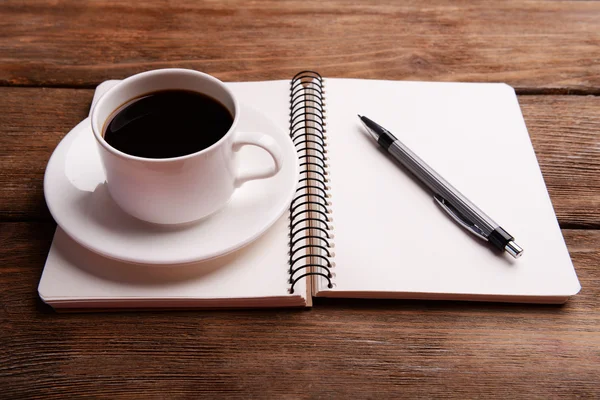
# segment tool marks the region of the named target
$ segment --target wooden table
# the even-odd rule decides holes
[[[460,397],[600,397],[600,96],[600,1],[531,1],[473,2],[435,1],[375,2],[310,0],[290,1],[169,1],[147,0],[134,6],[118,1],[3,0],[0,9],[0,397],[72,398],[76,396],[157,398],[225,394],[245,398],[358,398],[455,396]],[[318,69],[324,76],[408,80],[468,81],[502,81],[515,87],[559,221],[582,286],[581,293],[562,306],[410,301],[319,300],[312,310],[264,310],[57,314],[38,299],[37,286],[55,227],[44,201],[42,183],[45,164],[58,141],[87,114],[94,88],[101,81],[161,67],[184,67],[205,71],[227,81],[286,79],[302,68]]]

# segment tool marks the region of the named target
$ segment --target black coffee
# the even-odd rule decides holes
[[[105,126],[104,138],[109,145],[129,155],[147,158],[167,158],[183,156],[197,152],[209,147],[218,141],[228,132],[233,122],[233,117],[227,108],[217,100],[200,93],[182,90],[165,90],[147,94],[131,101],[114,114]]]

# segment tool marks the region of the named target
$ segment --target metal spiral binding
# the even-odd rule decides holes
[[[301,279],[316,276],[327,279],[329,289],[333,287],[331,268],[335,265],[332,261],[333,236],[332,232],[328,173],[324,102],[324,80],[318,73],[311,71],[302,71],[295,75],[291,81],[290,96],[290,136],[297,149],[300,163],[300,178],[296,196],[290,205],[289,218],[290,222],[289,245],[289,282],[291,286],[288,292],[293,293],[295,284]]]

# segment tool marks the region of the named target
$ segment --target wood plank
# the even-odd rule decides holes
[[[365,2],[306,0],[272,1],[205,1],[183,0],[167,3],[161,0],[127,3],[115,0],[80,1],[3,0],[0,5],[0,85],[69,86],[93,86],[109,78],[121,78],[144,70],[168,67],[186,67],[208,72],[224,80],[287,79],[300,69],[314,68],[326,76],[389,79],[457,81],[504,81],[524,91],[600,93],[600,64],[597,56],[600,52],[600,2],[548,1],[457,2],[449,0],[396,2],[392,0]]]
[[[0,152],[0,219],[29,219],[50,218],[43,195],[43,178],[46,165],[55,147],[71,129],[87,116],[93,95],[93,90],[48,89],[44,88],[0,88]]]
[[[53,150],[63,136],[81,120],[86,117],[93,94],[93,90],[73,89],[0,88],[0,109],[5,110],[0,115],[0,220],[49,219],[43,196],[43,176],[46,164]],[[600,97],[566,96],[520,96],[520,101],[528,128],[559,220],[563,227],[600,227]]]
[[[560,96],[520,96],[519,100],[530,136],[559,221],[563,228],[574,227],[600,228],[600,97]]]
[[[453,394],[458,397],[539,397],[599,397],[598,374],[600,367],[600,237],[600,231],[568,230],[563,231],[583,289],[564,306],[549,306],[448,302],[350,300],[319,299],[312,310],[259,310],[115,313],[101,314],[56,314],[38,300],[36,290],[54,227],[54,223],[3,223],[0,236],[0,379],[3,395],[7,398],[38,397],[46,399],[72,397],[76,394],[96,397],[159,398],[166,393],[176,396],[199,394],[213,397],[218,389],[236,397],[282,398],[429,397]]]

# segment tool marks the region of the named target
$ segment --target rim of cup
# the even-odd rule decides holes
[[[128,77],[124,79],[109,89],[100,97],[95,105],[92,109],[90,117],[92,131],[97,141],[108,151],[117,156],[131,160],[140,161],[151,163],[161,163],[184,160],[213,151],[224,141],[231,135],[238,122],[239,116],[239,106],[238,101],[229,88],[220,80],[208,74],[198,71],[188,69],[174,68],[167,68],[142,72]],[[98,111],[111,95],[120,90],[122,86],[136,80],[154,76],[166,75],[164,74],[187,75],[211,81],[216,84],[229,96],[232,101],[234,110],[233,121],[227,132],[216,142],[210,146],[199,151],[181,156],[166,158],[149,158],[136,156],[128,154],[117,149],[112,146],[104,139],[103,132],[108,119],[121,107],[134,99],[129,100],[110,112],[108,118],[104,121],[98,121]],[[197,93],[206,94],[196,90],[190,90]],[[151,89],[148,93],[154,93]],[[179,89],[182,90],[188,90],[190,89]]]

